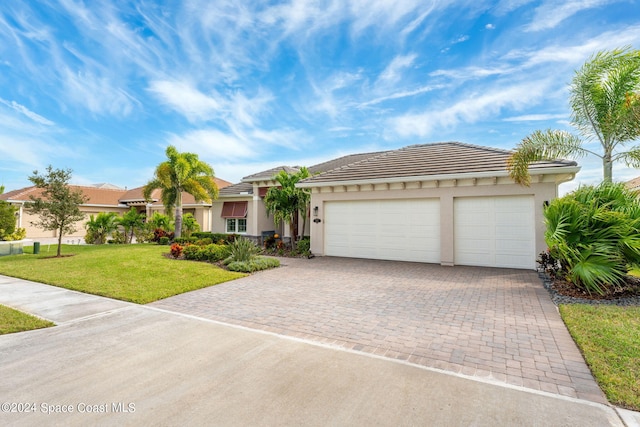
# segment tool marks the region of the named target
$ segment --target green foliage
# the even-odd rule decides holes
[[[113,212],[100,212],[95,217],[91,214],[89,219],[85,224],[85,229],[87,230],[87,234],[85,237],[85,242],[89,244],[104,244],[111,233],[116,230],[117,226],[116,218],[119,216]]]
[[[130,210],[123,214],[121,217],[117,218],[116,223],[124,228],[125,242],[123,243],[131,243],[136,230],[142,229],[146,226],[144,221],[146,215],[142,213],[138,213],[135,207],[131,207]]]
[[[310,191],[307,189],[298,188],[294,185],[300,181],[311,176],[307,168],[303,166],[298,173],[290,174],[284,171],[280,171],[273,179],[278,182],[279,186],[269,188],[264,198],[265,207],[268,213],[273,215],[274,221],[276,225],[286,221],[289,225],[292,244],[295,248],[295,242],[298,231],[296,228],[299,213],[302,213],[303,223],[303,231],[306,223],[308,206],[310,199]]]
[[[191,235],[200,239],[212,239],[209,243],[227,244],[235,240],[237,236],[234,234],[215,233],[209,232],[195,232]]]
[[[630,267],[640,266],[640,205],[634,193],[626,189],[623,184],[602,183],[598,186],[588,186],[582,187],[570,194],[552,201],[545,210],[544,214],[547,227],[545,238],[551,256],[560,262],[562,272],[568,280],[588,291],[605,294],[607,286],[620,285]]]
[[[5,201],[0,200],[0,240],[7,240],[6,237],[12,235],[16,228],[16,217],[15,215],[18,210],[18,208]]]
[[[127,240],[127,236],[122,232],[118,230],[116,230],[112,232],[110,241],[109,239],[107,243],[114,244],[125,244]]]
[[[161,229],[167,232],[170,232],[174,230],[174,223],[168,215],[162,214],[158,212],[154,212],[151,217],[147,219],[147,224],[152,230],[157,229]]]
[[[39,220],[31,224],[45,230],[56,230],[58,235],[58,242],[57,257],[61,256],[62,236],[76,231],[75,223],[84,219],[84,215],[78,207],[89,199],[79,190],[71,190],[68,183],[71,178],[71,170],[54,169],[48,165],[46,175],[39,175],[37,170],[28,178],[37,188],[42,190],[42,197],[30,196],[31,201],[25,204],[25,212],[39,216]]]
[[[297,253],[307,256],[311,255],[310,246],[310,239],[308,238],[304,238],[297,242],[296,250],[297,248]]]
[[[158,243],[160,245],[169,245],[170,241],[169,237],[165,236],[159,238]]]
[[[193,245],[189,245],[184,248],[184,253],[185,259],[189,260],[200,261],[217,262],[222,260],[229,256],[229,251],[227,245],[210,244],[205,246]]]
[[[603,160],[603,181],[612,182],[612,164],[620,160],[630,167],[640,168],[640,145],[625,149],[624,144],[634,141],[640,136],[640,51],[626,48],[599,52],[590,58],[574,76],[571,86],[572,125],[577,129],[582,138],[563,131],[551,130],[535,132],[524,138],[508,161],[508,169],[512,178],[520,184],[529,185],[530,179],[528,168],[532,162],[543,160],[552,160],[563,157],[579,157],[591,154]],[[599,142],[602,150],[598,153],[587,148],[593,140]]]
[[[246,262],[250,261],[260,253],[260,248],[252,241],[243,237],[239,237],[233,242],[228,245],[229,255],[224,261],[227,265],[232,262]]]
[[[166,211],[170,212],[175,207],[175,228],[176,238],[181,236],[183,220],[182,209],[182,193],[186,192],[194,196],[196,202],[205,201],[209,202],[217,197],[218,189],[214,179],[214,173],[213,168],[203,161],[199,160],[198,155],[191,153],[179,153],[173,145],[166,148],[167,161],[163,162],[156,168],[153,179],[146,184],[143,191],[145,200],[150,201],[151,193],[156,189],[161,189],[161,198]]]
[[[178,237],[173,240],[174,242],[182,245],[191,244],[196,244],[198,240],[197,239],[196,237]]]
[[[182,232],[185,237],[189,237],[195,232],[200,231],[200,226],[193,215],[194,214],[188,213],[183,216]]]
[[[228,264],[227,268],[231,271],[248,273],[277,267],[281,266],[279,260],[275,258],[263,257],[258,256],[248,261],[235,261]]]

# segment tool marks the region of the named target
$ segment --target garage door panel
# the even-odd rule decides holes
[[[335,256],[429,262],[440,262],[440,222],[439,201],[435,199],[426,199],[406,200],[345,201],[326,202],[324,207],[325,217],[325,254]]]
[[[502,197],[474,197],[458,198],[454,200],[454,255],[456,264],[534,269],[535,259],[535,217],[533,196],[504,196]]]

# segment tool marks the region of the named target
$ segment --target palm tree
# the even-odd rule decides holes
[[[611,51],[602,51],[592,56],[574,76],[571,86],[572,125],[579,131],[580,137],[565,131],[552,130],[536,131],[522,140],[508,161],[508,169],[511,176],[516,182],[525,185],[530,185],[529,165],[536,161],[570,157],[581,157],[591,154],[601,158],[603,163],[603,181],[612,182],[612,164],[617,161],[623,161],[629,167],[640,168],[640,146],[634,146],[626,150],[622,149],[626,143],[633,141],[640,136],[640,50],[625,48]],[[598,152],[585,148],[586,143],[597,139],[603,150]]]
[[[211,166],[204,162],[199,160],[198,155],[191,153],[179,153],[174,146],[170,146],[165,150],[168,160],[157,166],[153,179],[146,184],[143,193],[145,200],[149,201],[152,191],[159,188],[162,193],[161,198],[167,212],[175,207],[175,237],[180,237],[182,228],[182,192],[190,193],[198,201],[209,201],[218,197],[218,189],[214,179],[214,172]]]
[[[305,167],[301,167],[298,173],[290,174],[284,171],[280,171],[273,179],[278,182],[279,186],[270,188],[267,193],[264,199],[265,206],[269,214],[273,214],[275,224],[278,225],[283,221],[289,224],[290,230],[292,249],[295,245],[297,232],[297,221],[299,213],[303,213],[303,232],[306,225],[307,210],[310,197],[308,190],[295,187],[295,184],[301,180],[310,176],[309,170]]]
[[[134,235],[135,230],[144,227],[145,214],[139,213],[137,211],[133,206],[131,209],[116,220],[117,224],[121,225],[124,229],[125,239],[125,243],[131,243]],[[127,234],[130,236],[127,238]]]
[[[102,212],[97,214],[97,216],[91,215],[85,226],[87,230],[87,237],[84,238],[96,244],[103,244],[106,242],[107,236],[117,229],[117,214],[113,212]]]

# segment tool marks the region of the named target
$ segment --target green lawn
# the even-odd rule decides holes
[[[84,292],[142,304],[151,302],[185,292],[210,286],[245,276],[241,273],[230,272],[208,263],[175,260],[164,257],[163,253],[169,253],[169,246],[136,244],[134,245],[99,245],[95,246],[63,245],[62,258],[50,258],[55,255],[56,245],[42,245],[39,255],[33,255],[31,246],[24,249],[26,254],[0,257],[0,274],[16,277]]]
[[[640,411],[640,307],[597,306],[583,305],[560,305],[560,313],[572,336],[580,348],[596,379],[610,402],[616,405],[630,409]]]
[[[41,319],[19,311],[2,305],[0,305],[0,335],[26,331],[54,326],[52,322]]]

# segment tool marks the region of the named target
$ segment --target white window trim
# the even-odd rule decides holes
[[[245,218],[225,218],[225,233],[228,234],[240,234],[242,235],[247,234],[246,228],[247,226],[247,219]],[[245,222],[245,231],[238,231],[239,221],[240,220],[244,220]],[[229,231],[229,229],[228,224],[231,219],[234,223],[234,231]]]

